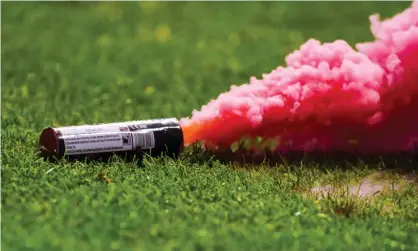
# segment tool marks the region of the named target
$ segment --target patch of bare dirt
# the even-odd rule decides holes
[[[373,173],[363,178],[358,182],[354,184],[347,184],[347,185],[338,187],[329,185],[315,187],[310,190],[310,194],[320,197],[329,196],[335,194],[339,194],[342,192],[346,194],[362,198],[366,198],[394,191],[398,191],[405,187],[408,184],[418,184],[418,176],[414,171],[407,172],[400,170],[386,170]]]

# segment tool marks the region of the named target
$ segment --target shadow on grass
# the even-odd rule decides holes
[[[262,165],[272,167],[283,165],[290,167],[304,165],[314,165],[322,169],[332,169],[337,167],[341,169],[350,168],[357,165],[378,166],[382,169],[388,169],[401,168],[404,170],[418,170],[418,151],[404,152],[385,154],[368,155],[351,153],[336,152],[332,153],[314,152],[289,152],[281,154],[270,150],[256,151],[241,149],[234,151],[230,149],[224,149],[215,151],[209,150],[204,150],[199,144],[195,144],[184,149],[181,154],[177,153],[168,155],[162,151],[148,152],[121,152],[103,153],[92,155],[66,156],[65,159],[71,162],[80,161],[88,163],[94,162],[107,163],[111,162],[114,157],[127,162],[137,162],[139,167],[143,167],[143,161],[145,156],[149,156],[153,158],[163,157],[178,158],[190,163],[205,164],[210,166],[216,161],[226,165],[231,164],[242,167],[248,167],[258,165]],[[60,159],[40,155],[47,161],[57,163]]]
[[[384,169],[391,169],[401,167],[408,170],[418,169],[418,151],[403,152],[371,155],[367,154],[339,152],[328,153],[320,152],[294,152],[280,153],[269,150],[256,151],[241,149],[234,151],[230,149],[225,149],[214,151],[205,151],[198,145],[192,145],[182,155],[190,161],[200,163],[210,163],[214,161],[218,161],[224,164],[232,164],[245,167],[245,166],[264,165],[271,167],[282,165],[290,166],[311,165],[315,165],[325,169],[338,167],[341,168],[349,168],[360,164],[370,166],[378,166]]]
[[[179,158],[178,153],[168,154],[162,151],[156,151],[152,152],[146,151],[125,151],[121,152],[108,152],[92,154],[76,155],[72,155],[60,157],[57,157],[40,153],[38,155],[39,158],[43,158],[43,160],[52,163],[58,163],[63,160],[70,162],[70,163],[81,162],[89,164],[99,163],[104,164],[111,164],[114,160],[122,161],[128,163],[135,163],[138,168],[142,168],[144,163],[144,159],[148,157],[155,158],[164,157]]]

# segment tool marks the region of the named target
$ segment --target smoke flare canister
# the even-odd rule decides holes
[[[69,126],[56,128],[50,127],[44,129],[41,134],[39,142],[40,151],[40,155],[46,158],[54,157],[59,158],[66,156],[70,158],[96,157],[107,156],[110,154],[125,154],[147,153],[153,156],[158,156],[162,154],[177,158],[184,145],[183,132],[178,120],[174,118],[168,118],[162,119],[145,120],[89,125]]]

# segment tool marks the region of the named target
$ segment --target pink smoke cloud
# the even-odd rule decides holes
[[[418,1],[414,1],[409,8],[387,20],[381,21],[378,15],[372,15],[370,19],[372,32],[376,41],[357,44],[355,49],[342,39],[326,44],[312,38],[286,57],[286,67],[280,66],[259,79],[252,77],[249,83],[238,86],[232,86],[230,91],[221,94],[198,111],[193,111],[191,118],[182,118],[181,123],[185,132],[186,145],[200,140],[212,147],[226,147],[245,136],[250,137],[279,138],[278,150],[303,150],[381,152],[388,152],[410,150],[418,136]]]

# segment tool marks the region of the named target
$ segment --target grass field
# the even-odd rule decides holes
[[[108,163],[70,163],[63,161],[53,165],[36,157],[39,134],[44,127],[165,117],[186,117],[233,84],[246,83],[251,76],[260,76],[283,63],[285,56],[311,37],[326,41],[345,39],[351,44],[371,39],[368,16],[377,12],[387,18],[409,6],[409,2],[207,2],[127,2],[123,3],[99,2],[2,2],[1,22],[2,96],[1,104],[2,192],[2,250],[276,250],[418,250],[418,192],[416,186],[409,186],[398,192],[389,192],[366,201],[354,198],[341,193],[319,200],[303,192],[315,186],[352,182],[387,166],[360,164],[351,166],[302,163],[298,164],[258,165],[244,167],[213,160],[195,162],[197,156],[185,155],[178,160],[145,158],[142,169],[116,158]],[[400,179],[394,174],[389,176],[392,180]]]

